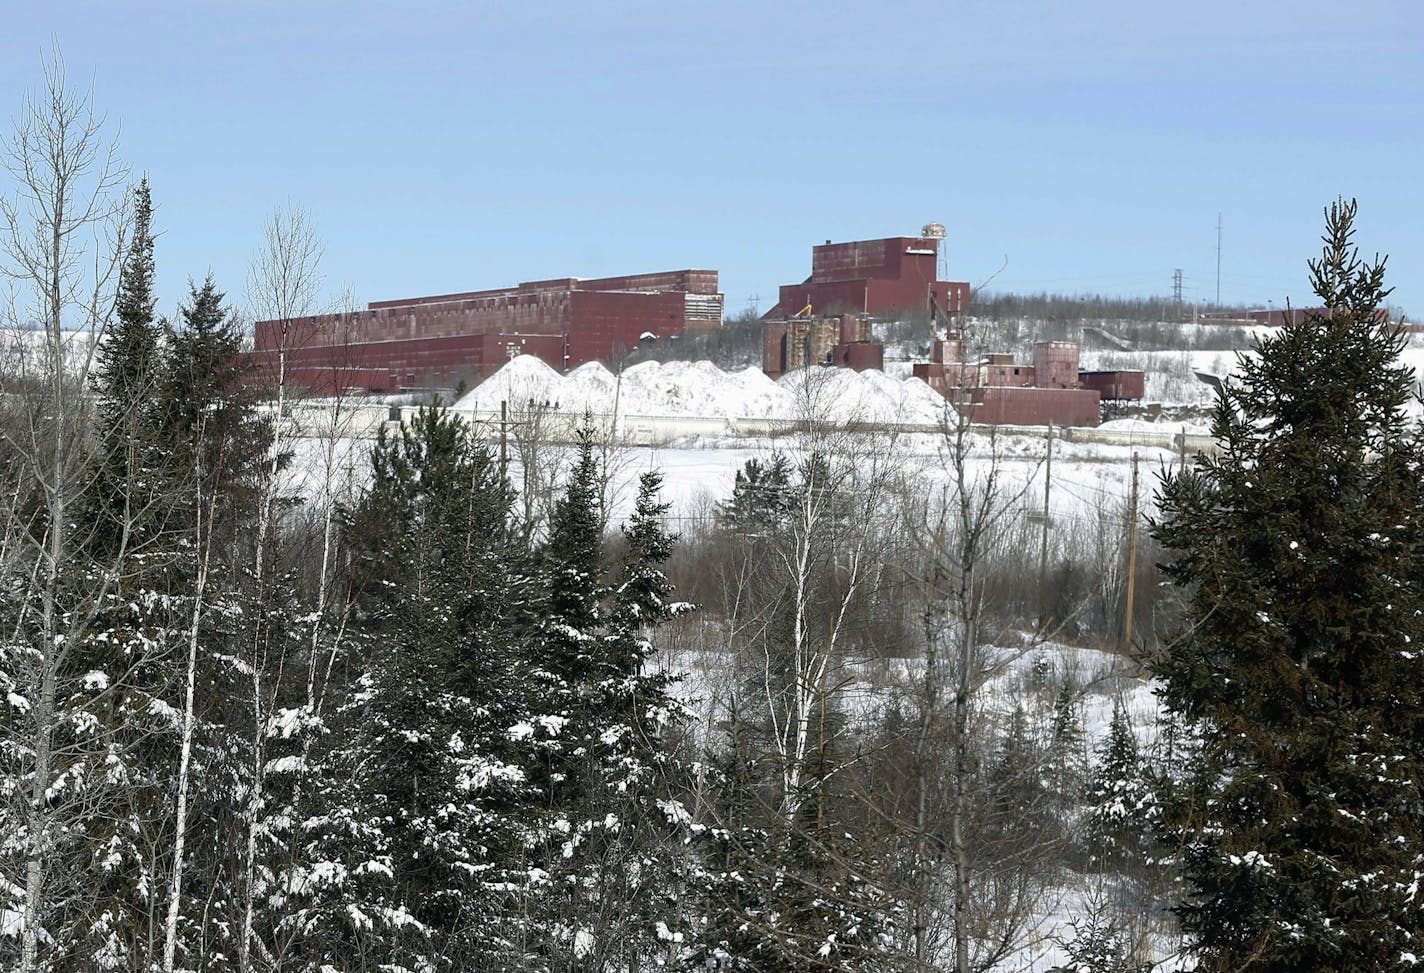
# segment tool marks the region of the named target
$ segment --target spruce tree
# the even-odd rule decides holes
[[[154,278],[155,274],[151,195],[146,175],[133,192],[133,228],[120,270],[114,318],[96,352],[91,380],[95,395],[96,423],[100,458],[88,499],[85,520],[92,525],[91,547],[99,557],[142,549],[154,533],[156,507],[169,485],[161,474],[162,454],[156,422],[156,391],[162,372],[161,327],[155,318]]]
[[[1169,796],[1165,830],[1181,847],[1190,894],[1179,913],[1204,970],[1389,970],[1406,968],[1424,957],[1424,918],[1419,891],[1424,862],[1424,585],[1424,447],[1407,412],[1414,375],[1398,361],[1404,338],[1382,313],[1384,261],[1363,262],[1352,242],[1356,203],[1340,201],[1327,210],[1323,255],[1310,263],[1312,284],[1325,312],[1260,340],[1222,392],[1213,420],[1220,451],[1163,482],[1155,535],[1170,553],[1165,572],[1189,598],[1184,629],[1154,663],[1165,705],[1201,736],[1193,771]]]
[[[776,452],[769,461],[764,462],[756,458],[749,459],[741,470],[736,471],[732,496],[719,510],[719,519],[724,527],[747,534],[758,535],[778,530],[795,504],[791,465],[785,454]]]
[[[534,640],[532,714],[523,732],[544,755],[532,779],[541,792],[542,813],[531,820],[531,832],[546,835],[542,847],[533,848],[532,872],[548,879],[529,888],[526,969],[636,968],[670,947],[678,921],[672,903],[678,896],[676,858],[669,854],[671,836],[691,819],[676,801],[675,781],[684,775],[666,745],[684,718],[670,691],[672,679],[654,668],[652,635],[659,625],[683,611],[661,570],[674,544],[661,523],[668,507],[659,500],[660,475],[644,474],[633,516],[624,529],[625,551],[620,568],[611,564],[601,531],[600,468],[590,430],[579,433],[577,454],[550,521],[548,538],[542,550],[543,615]]]
[[[1095,863],[1100,869],[1130,870],[1139,864],[1153,812],[1153,799],[1136,737],[1121,699],[1115,700],[1108,735],[1098,747],[1097,762],[1088,790],[1088,838]]]
[[[180,306],[178,321],[168,329],[167,340],[170,348],[159,391],[158,416],[170,469],[188,498],[197,488],[205,497],[220,489],[235,502],[222,506],[230,511],[230,528],[250,517],[250,502],[267,455],[268,425],[256,411],[256,395],[247,380],[253,368],[241,357],[241,330],[236,316],[225,306],[226,298],[210,273],[199,286],[190,281],[188,300]],[[191,522],[193,512],[189,508],[183,522]],[[202,483],[192,482],[200,470]],[[191,498],[179,507],[191,508]]]
[[[566,484],[550,518],[547,541],[543,549],[544,570],[547,598],[546,627],[551,675],[562,684],[564,691],[574,691],[597,673],[599,661],[591,639],[600,617],[600,604],[606,593],[603,578],[604,565],[603,518],[600,485],[600,464],[596,455],[593,430],[584,428],[578,431],[577,456]]]
[[[115,317],[96,353],[93,383],[99,400],[101,420],[104,428],[111,430],[121,426],[125,419],[140,412],[142,403],[149,398],[156,377],[161,333],[155,318],[155,298],[153,292],[155,272],[151,196],[148,181],[145,176],[133,192],[133,228],[121,269],[115,305]]]
[[[132,228],[120,267],[114,314],[96,351],[90,378],[94,407],[93,450],[76,523],[89,564],[69,579],[80,604],[100,590],[107,596],[92,607],[94,636],[73,641],[68,664],[88,688],[65,703],[93,707],[89,728],[105,741],[105,751],[91,778],[111,785],[109,812],[94,819],[87,837],[97,851],[89,865],[95,877],[95,915],[83,924],[76,951],[113,970],[143,968],[153,959],[155,874],[155,836],[167,837],[172,769],[173,725],[162,714],[170,711],[176,687],[170,647],[178,587],[165,574],[179,555],[175,540],[162,532],[174,485],[167,473],[154,402],[164,356],[154,312],[154,245],[150,191],[146,177],[132,191]]]
[[[483,957],[496,969],[505,934],[498,905],[525,876],[510,871],[521,859],[520,814],[525,792],[520,726],[527,712],[522,684],[522,556],[509,528],[512,497],[493,452],[458,417],[431,406],[393,437],[382,432],[372,451],[372,483],[349,520],[369,659],[339,720],[312,843],[315,875],[329,877],[304,885],[312,930],[308,938],[315,965],[338,963],[359,952],[404,968],[461,968],[457,958]]]
[[[1051,733],[1050,766],[1053,793],[1060,813],[1077,806],[1083,782],[1083,764],[1084,732],[1078,708],[1077,693],[1071,681],[1065,678],[1055,698]]]

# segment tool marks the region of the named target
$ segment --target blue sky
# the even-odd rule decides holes
[[[151,2],[31,3],[7,10],[0,46],[0,119],[11,118],[53,38],[62,47],[71,78],[92,83],[97,103],[121,126],[120,154],[136,172],[149,172],[158,209],[160,294],[166,310],[207,270],[237,298],[265,218],[279,204],[305,207],[326,243],[322,268],[330,293],[348,289],[363,301],[500,286],[524,280],[700,267],[720,270],[729,311],[774,303],[777,286],[806,276],[813,243],[915,233],[930,219],[948,226],[950,278],[982,282],[1008,258],[995,290],[1169,294],[1173,269],[1182,268],[1189,301],[1215,298],[1217,213],[1224,223],[1220,296],[1231,303],[1309,302],[1304,261],[1318,251],[1322,208],[1339,194],[1359,197],[1361,249],[1389,252],[1394,304],[1424,316],[1424,11],[1418,0],[1158,3],[1024,0],[853,3],[733,2],[311,2]]]

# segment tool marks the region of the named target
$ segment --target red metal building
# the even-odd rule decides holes
[[[462,382],[472,384],[492,373],[514,354],[534,354],[558,369],[621,356],[643,343],[721,327],[724,301],[716,271],[686,270],[591,280],[569,278],[522,283],[517,287],[370,303],[365,311],[300,318],[289,322],[263,321],[255,325],[253,358],[268,373],[274,368],[278,349],[286,349],[287,380],[321,392],[350,388],[384,392],[413,387],[453,387]]]
[[[1041,342],[1033,345],[1033,365],[1015,363],[1009,354],[991,354],[976,363],[963,361],[963,342],[953,333],[933,343],[931,362],[915,363],[912,373],[935,388],[975,422],[996,424],[1097,426],[1101,418],[1101,401],[1140,399],[1144,393],[1144,374],[1139,371],[1080,371],[1078,345],[1071,342]]]
[[[1327,308],[1318,306],[1307,308],[1272,308],[1251,310],[1238,312],[1232,311],[1206,312],[1200,315],[1199,321],[1203,324],[1234,325],[1241,326],[1261,325],[1275,327],[1305,324],[1314,319],[1328,317],[1330,313]],[[1383,324],[1389,321],[1388,310],[1382,308],[1376,310],[1374,317],[1377,323]]]
[[[943,240],[936,237],[896,237],[874,240],[813,246],[812,273],[803,283],[780,286],[778,303],[763,316],[768,320],[794,317],[809,305],[815,314],[869,314],[879,317],[936,310],[942,315],[956,315],[969,309],[970,285],[966,282],[938,281],[939,249]]]
[[[861,371],[883,368],[883,345],[872,340],[870,315],[843,314],[836,316],[814,317],[799,317],[763,321],[763,371],[774,379],[787,372],[810,365],[829,365]]]

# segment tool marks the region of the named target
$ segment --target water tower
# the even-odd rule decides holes
[[[938,254],[937,267],[937,277],[940,281],[948,278],[947,265],[947,255],[944,244],[947,234],[945,226],[937,222],[930,222],[922,226],[921,237],[938,241],[936,249]]]
[[[921,238],[935,240],[937,256],[936,267],[936,280],[943,280],[947,278],[947,255],[945,245],[947,234],[945,226],[937,222],[929,222],[922,227]],[[936,324],[933,299],[931,299],[930,337],[932,344],[939,336]],[[945,325],[945,334],[949,333],[951,326],[946,318]]]

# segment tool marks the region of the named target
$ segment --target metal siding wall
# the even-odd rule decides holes
[[[1142,399],[1145,394],[1145,377],[1142,371],[1086,371],[1079,373],[1079,379],[1083,387],[1096,390],[1105,399]]]
[[[932,346],[932,361],[936,363],[957,363],[963,360],[963,344],[961,339],[956,336],[944,339],[936,339]]]
[[[838,361],[856,371],[883,370],[884,346],[876,342],[856,342],[840,346],[837,350]]]
[[[774,378],[780,376],[786,369],[784,358],[784,347],[788,324],[784,321],[770,321],[763,324],[763,372]]]
[[[1037,378],[1036,385],[1046,388],[1073,388],[1077,386],[1079,378],[1079,346],[1070,342],[1038,342],[1033,347],[1033,357]]]
[[[865,279],[827,284],[785,285],[781,286],[779,305],[783,313],[789,316],[797,313],[808,304],[812,305],[813,313],[820,314],[845,312],[860,313],[866,310],[867,296]]]
[[[718,293],[718,275],[717,271],[695,270],[681,270],[628,276],[583,280],[579,281],[572,289],[592,291],[670,291],[711,295]]]
[[[792,315],[809,303],[819,313],[849,310],[881,314],[893,311],[920,312],[928,308],[930,295],[933,291],[942,310],[952,314],[968,310],[970,286],[965,282],[938,282],[938,239],[906,237],[813,246],[812,274],[809,282],[781,286],[778,307],[780,315]],[[927,249],[930,253],[909,253],[905,251]]]
[[[681,293],[647,293],[576,291],[571,295],[573,311],[569,335],[569,366],[573,367],[584,362],[623,355],[637,347],[641,333],[651,332],[661,339],[684,333],[685,302]]]
[[[813,247],[812,268],[812,282],[819,283],[854,280],[872,277],[897,277],[898,257],[906,238],[885,238],[885,239],[821,245]]]
[[[365,311],[300,319],[287,329],[287,345],[303,367],[318,368],[359,360],[398,375],[404,385],[425,375],[448,377],[460,369],[487,372],[502,362],[507,336],[545,336],[527,349],[556,367],[609,357],[635,348],[642,333],[651,332],[662,338],[685,333],[687,312],[685,293],[719,297],[717,271],[684,270],[580,282],[572,278],[520,283],[517,287],[374,303]],[[282,341],[281,328],[276,322],[257,322],[254,331],[254,352],[274,351]],[[493,345],[477,341],[481,336],[501,336]],[[564,334],[569,336],[569,362],[564,362]],[[717,322],[698,322],[705,328],[717,327]],[[582,309],[575,321],[575,303]]]
[[[1022,389],[990,387],[973,390],[972,397],[975,404],[974,421],[994,424],[1027,425],[1045,425],[1050,422],[1056,425],[1097,427],[1100,420],[1100,401],[1097,391],[1082,389]]]

